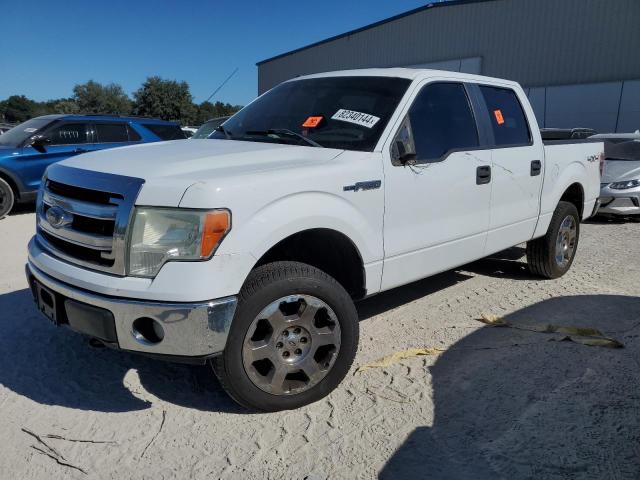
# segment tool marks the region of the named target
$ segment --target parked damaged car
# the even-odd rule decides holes
[[[623,216],[640,215],[640,132],[630,134],[601,134],[589,138],[604,140],[605,152],[605,158],[601,183],[601,192],[599,213],[604,214]]]

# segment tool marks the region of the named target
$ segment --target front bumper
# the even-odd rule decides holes
[[[640,214],[640,188],[633,188],[624,190],[610,189],[607,184],[602,186],[599,200],[601,204],[597,213],[617,215],[636,215]]]
[[[174,303],[136,300],[100,295],[68,285],[44,273],[29,261],[26,267],[26,275],[35,299],[38,283],[54,294],[56,315],[59,324],[68,326],[74,330],[99,339],[109,346],[120,349],[164,358],[171,360],[203,363],[207,358],[223,351],[237,303],[236,297],[232,296],[200,303]],[[149,325],[154,323],[160,326],[161,338],[146,335],[135,326],[144,324]]]

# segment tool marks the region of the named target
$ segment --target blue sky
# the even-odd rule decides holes
[[[428,0],[378,0],[356,1],[342,0],[300,1],[226,1],[114,0],[100,1],[0,0],[2,43],[0,47],[0,100],[16,93],[38,100],[71,96],[73,86],[91,79],[104,83],[120,83],[128,94],[136,90],[147,76],[159,75],[165,78],[187,81],[196,102],[202,102],[238,66],[239,72],[213,99],[236,104],[245,104],[257,94],[257,61],[366,25],[426,4]]]

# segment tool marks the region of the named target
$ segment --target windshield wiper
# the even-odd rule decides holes
[[[303,141],[309,145],[314,147],[318,147],[323,148],[322,145],[309,138],[302,135],[296,132],[286,129],[279,128],[277,129],[271,129],[263,131],[248,131],[244,134],[251,135],[260,135],[267,136],[274,135],[278,136],[283,135],[287,135]]]

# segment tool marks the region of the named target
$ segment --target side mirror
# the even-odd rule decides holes
[[[413,152],[409,152],[406,147],[404,142],[400,140],[396,140],[396,143],[395,143],[398,156],[397,155],[397,160],[400,164],[405,165],[410,162],[416,159],[416,154]]]
[[[45,145],[50,144],[52,140],[44,135],[34,135],[31,139],[29,145],[33,147],[36,150],[41,153],[45,153],[46,151]]]

